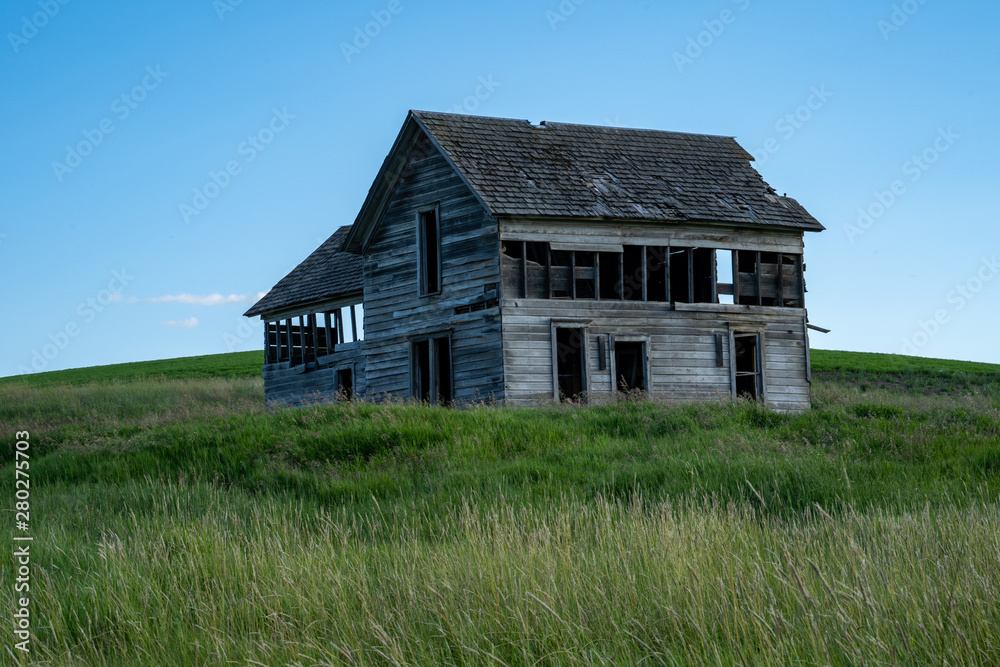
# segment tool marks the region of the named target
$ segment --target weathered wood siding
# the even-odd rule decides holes
[[[499,272],[499,235],[497,223],[429,141],[422,139],[365,254],[365,330],[367,357],[366,375],[369,395],[410,396],[410,339],[415,336],[439,332],[451,332],[455,401],[503,400],[503,364],[499,307],[495,306],[457,315],[456,310],[498,298]],[[421,297],[418,290],[417,209],[438,204],[441,244],[441,293]]]
[[[768,403],[776,409],[793,410],[810,407],[810,386],[807,378],[805,309],[713,304],[678,304],[676,309],[665,303],[626,301],[510,298],[502,297],[505,395],[509,404],[527,404],[554,400],[552,322],[563,320],[570,326],[586,323],[589,334],[587,354],[590,398],[595,400],[612,395],[610,349],[606,345],[608,362],[604,370],[599,369],[599,338],[606,335],[627,338],[648,337],[650,391],[655,397],[679,401],[729,398],[732,394],[730,368],[730,331],[763,332],[766,394]],[[583,245],[590,243],[619,244],[680,245],[738,249],[772,249],[783,252],[802,252],[801,233],[722,232],[706,234],[705,228],[657,228],[628,225],[577,223],[563,225],[501,222],[501,236],[506,239],[542,240]],[[722,366],[717,361],[716,334],[723,334]]]
[[[300,365],[292,367],[288,362],[266,364],[263,369],[265,389],[265,400],[268,405],[301,405],[334,400],[338,388],[337,371],[345,369],[352,369],[355,395],[362,396],[366,393],[364,341],[341,344],[333,354],[322,357],[318,360],[319,367]]]

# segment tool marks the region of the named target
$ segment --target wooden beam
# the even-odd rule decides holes
[[[755,254],[755,272],[756,300],[756,305],[762,305],[761,286],[761,254],[758,250]]]
[[[551,271],[552,273],[552,250],[546,243],[546,279],[548,291],[548,298],[553,299]]]
[[[601,299],[600,270],[600,260],[601,252],[594,252],[594,284],[595,300],[599,301]]]
[[[356,316],[356,306],[351,304],[350,310],[352,321],[352,330],[353,340],[355,341],[359,340],[358,335],[358,330]]]
[[[668,304],[672,304],[673,302],[671,291],[671,274],[670,245],[664,247],[665,278],[666,300]]]
[[[318,344],[317,321],[317,317],[315,313],[310,313],[309,315],[311,340],[310,351],[311,361],[315,361],[318,355]]]
[[[641,258],[640,262],[641,278],[641,300],[644,302],[648,301],[648,266],[646,252],[646,246],[641,246]]]
[[[294,347],[292,335],[292,318],[288,318],[285,322],[286,323],[287,339],[287,345],[288,355],[287,360],[290,364],[293,360],[293,349]]]
[[[264,331],[265,353],[265,364],[269,364],[272,363],[270,359],[270,343],[269,339],[270,329],[270,323],[265,321],[264,324]]]
[[[717,285],[717,251],[713,249],[711,251],[711,262],[712,264],[710,273],[711,292],[710,297],[712,303],[719,303]]]
[[[521,264],[523,285],[522,283],[522,293],[519,295],[523,298],[527,298],[528,292],[528,279],[527,256],[527,242],[521,240],[521,256],[522,260]]]
[[[784,303],[783,292],[784,288],[783,271],[783,259],[784,255],[781,253],[777,253],[777,278],[778,306],[783,307]]]
[[[688,248],[685,253],[687,259],[688,287],[688,297],[687,299],[688,303],[694,303],[694,249]]]
[[[570,292],[571,298],[575,300],[577,298],[576,285],[576,251],[569,251],[571,262],[571,269],[570,273],[571,277],[571,283]]]
[[[328,311],[324,313],[325,325],[325,339],[327,354],[332,353],[335,349],[335,344],[333,338],[333,330],[331,312]]]
[[[618,266],[619,281],[618,290],[618,296],[619,300],[624,300],[624,291],[625,287],[624,278],[624,254],[619,255]]]
[[[739,293],[740,295],[739,286],[739,250],[732,250],[732,272],[733,276],[732,280],[733,288],[734,304],[740,304]]]

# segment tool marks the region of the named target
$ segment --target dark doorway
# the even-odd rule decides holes
[[[762,396],[761,363],[758,334],[743,334],[734,336],[734,356],[736,383],[736,396],[756,401]]]
[[[416,341],[412,344],[411,361],[412,394],[415,399],[431,404],[450,405],[453,400],[452,359],[449,336],[442,336],[434,338]]]
[[[559,400],[580,400],[585,390],[585,368],[584,329],[580,328],[556,328],[556,359]]]
[[[450,405],[453,399],[452,384],[452,369],[450,343],[450,338],[442,337],[433,340],[435,351],[436,379],[436,403],[442,405]]]
[[[337,375],[338,391],[344,400],[350,401],[353,397],[354,388],[353,379],[353,370],[348,368],[337,371]]]
[[[414,397],[423,402],[430,402],[431,397],[430,376],[430,340],[424,340],[413,343],[412,350],[412,380]]]
[[[640,391],[647,391],[645,364],[645,342],[615,341],[616,390],[621,392]]]

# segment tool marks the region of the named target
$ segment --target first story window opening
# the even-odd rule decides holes
[[[615,377],[615,390],[624,393],[636,391],[644,392],[648,391],[646,375],[646,343],[642,341],[629,341],[615,340],[614,345]]]
[[[434,405],[449,405],[454,401],[453,390],[451,340],[450,336],[444,335],[416,340],[411,343],[411,395],[419,401]]]

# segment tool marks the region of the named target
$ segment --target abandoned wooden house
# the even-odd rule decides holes
[[[245,313],[264,321],[266,360],[263,372],[268,403],[291,403],[342,396],[391,396],[443,403],[495,400],[522,405],[557,399],[596,400],[623,391],[639,391],[671,401],[745,396],[788,411],[810,405],[810,366],[803,255],[803,233],[824,228],[794,200],[777,194],[751,166],[752,157],[732,137],[514,120],[411,111],[384,162],[353,225],[342,227]]]

